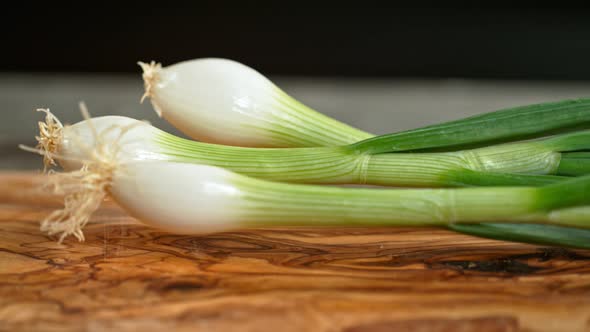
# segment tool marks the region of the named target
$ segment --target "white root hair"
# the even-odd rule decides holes
[[[53,194],[64,196],[64,207],[49,214],[41,223],[41,231],[51,235],[59,235],[58,243],[62,242],[66,237],[72,235],[80,241],[85,241],[84,234],[82,230],[108,194],[113,178],[114,172],[120,168],[117,157],[121,149],[120,139],[137,124],[122,126],[114,125],[98,133],[92,122],[89,114],[84,103],[80,103],[80,110],[94,137],[95,143],[94,147],[80,146],[88,152],[88,159],[73,159],[83,165],[80,170],[68,172],[55,172],[51,170],[48,173],[48,179],[43,188],[51,190]],[[27,151],[38,153],[44,156],[44,165],[46,159],[50,160],[50,165],[56,165],[54,159],[69,159],[56,153],[63,138],[63,127],[57,118],[47,110],[46,126],[39,126],[41,132],[38,147],[34,148],[24,146],[20,147]],[[119,128],[119,134],[114,141],[105,141],[106,135]],[[48,135],[57,124],[61,125],[58,140],[56,135]],[[72,140],[77,144],[83,145],[83,141],[72,132]],[[56,139],[52,141],[47,138],[52,137]]]
[[[44,172],[45,172],[51,167],[57,165],[53,157],[57,152],[59,145],[62,141],[63,137],[63,126],[59,119],[52,114],[49,109],[39,108],[36,112],[43,112],[46,114],[45,118],[45,122],[41,121],[38,122],[39,132],[39,136],[35,136],[37,143],[36,149],[42,151],[43,158]]]
[[[159,117],[162,117],[161,109],[153,99],[153,90],[159,79],[159,75],[162,69],[161,63],[156,63],[154,60],[149,63],[145,63],[140,61],[137,64],[141,67],[143,71],[142,76],[144,83],[144,93],[140,99],[140,103],[143,103],[146,98],[150,98],[150,99],[155,110]]]

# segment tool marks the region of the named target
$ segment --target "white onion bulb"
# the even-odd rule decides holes
[[[231,60],[215,58],[204,58],[179,63],[165,67],[153,62],[151,64],[141,63],[145,88],[145,97],[149,97],[157,113],[191,138],[207,142],[239,146],[262,147],[293,147],[327,145],[342,145],[372,137],[373,136],[316,112],[288,95],[264,76],[252,68]]]

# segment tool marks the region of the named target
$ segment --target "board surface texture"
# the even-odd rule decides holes
[[[487,240],[430,228],[327,228],[317,227],[261,228],[200,235],[174,235],[143,226],[107,201],[85,230],[86,242],[80,243],[70,237],[61,245],[39,231],[39,221],[59,205],[59,199],[35,191],[40,178],[29,173],[1,173],[0,197],[0,330],[15,331],[223,331],[499,331],[590,331],[590,252]]]

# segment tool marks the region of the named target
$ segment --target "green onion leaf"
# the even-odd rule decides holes
[[[450,229],[462,233],[486,238],[527,243],[575,248],[586,249],[590,249],[590,230],[577,228],[557,226],[542,224],[515,224],[493,223],[487,223],[483,224],[452,224],[447,227]]]
[[[577,129],[590,127],[590,99],[575,99],[516,107],[416,129],[372,138],[354,144],[355,148],[363,152],[372,154],[403,151],[411,151],[438,148],[451,148],[456,150],[464,148],[538,137]]]

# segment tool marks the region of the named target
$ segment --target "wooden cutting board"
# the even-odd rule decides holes
[[[80,243],[71,238],[60,245],[39,231],[39,220],[58,205],[59,199],[41,194],[32,189],[39,183],[39,177],[24,173],[3,173],[0,180],[0,330],[51,331],[276,331],[583,331],[590,330],[590,252],[486,240],[437,229],[398,228],[262,228],[193,236],[169,234],[143,226],[107,201],[85,231],[87,241]]]

